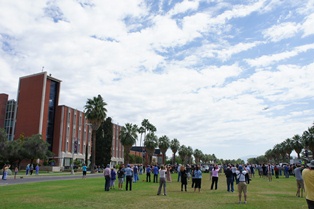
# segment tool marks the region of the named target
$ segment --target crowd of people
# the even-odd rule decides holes
[[[211,183],[210,190],[217,190],[218,188],[219,173],[223,172],[226,178],[227,185],[226,192],[235,192],[234,182],[237,186],[238,192],[238,199],[239,203],[247,204],[247,188],[250,183],[251,179],[255,177],[255,173],[258,173],[258,176],[271,182],[273,176],[278,179],[281,175],[288,179],[291,175],[295,176],[297,188],[296,193],[296,197],[303,197],[304,191],[307,191],[306,196],[306,200],[309,207],[314,209],[314,160],[304,166],[300,164],[288,165],[263,164],[259,165],[255,164],[235,165],[231,164],[223,165],[210,165],[209,170]],[[202,171],[200,165],[183,165],[179,164],[174,166],[168,165],[149,165],[145,166],[141,165],[119,165],[117,170],[108,164],[104,170],[103,168],[103,173],[105,180],[104,191],[110,191],[110,189],[115,189],[115,182],[118,177],[118,189],[123,191],[123,185],[125,181],[125,191],[132,191],[132,183],[137,183],[140,179],[140,175],[144,174],[142,181],[148,182],[159,183],[157,195],[167,195],[167,191],[166,186],[167,182],[172,182],[171,173],[177,173],[177,181],[181,183],[181,191],[188,192],[188,182],[191,181],[191,186],[192,190],[200,192],[202,185]],[[26,175],[32,175],[34,170],[38,175],[39,171],[39,165],[34,166],[31,164],[26,165]],[[2,169],[3,171],[2,180],[7,180],[8,172],[11,166],[9,164],[5,164]],[[82,167],[83,177],[85,180],[87,168],[85,164]],[[15,179],[19,169],[15,166],[14,173],[14,179]],[[152,175],[153,180],[150,179]]]
[[[251,164],[237,165],[230,164],[224,165],[211,165],[209,170],[211,183],[210,190],[218,190],[219,174],[223,172],[226,178],[227,185],[226,192],[235,192],[235,184],[238,191],[238,203],[247,204],[247,197],[248,185],[257,172],[259,177],[271,181],[274,175],[277,179],[281,176],[288,178],[292,175],[296,177],[297,186],[296,197],[303,197],[304,188],[308,191],[306,198],[308,204],[314,205],[314,171],[310,172],[314,169],[314,160],[311,164],[307,164],[307,169],[304,171],[304,166],[298,165],[279,165],[267,164],[255,165]],[[181,191],[188,192],[188,182],[191,182],[192,191],[196,192],[196,191],[200,192],[202,187],[202,175],[201,166],[197,165],[183,165],[179,164],[174,166],[168,165],[149,165],[145,166],[139,165],[131,165],[129,164],[125,167],[124,165],[120,165],[117,171],[108,164],[107,167],[104,171],[105,183],[105,192],[115,188],[115,184],[116,176],[118,179],[118,189],[123,191],[123,184],[126,180],[125,191],[132,191],[132,183],[135,183],[140,180],[138,175],[145,174],[142,180],[144,182],[151,183],[149,182],[158,183],[157,195],[167,195],[167,191],[166,186],[167,182],[172,182],[171,173],[177,173],[177,181],[181,183],[180,185]],[[303,181],[304,175],[306,179],[311,179]]]

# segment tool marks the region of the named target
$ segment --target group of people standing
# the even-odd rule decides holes
[[[32,175],[35,168],[35,172],[37,176],[39,173],[39,165],[37,164],[34,168],[34,165],[32,164],[27,164],[26,169],[26,175],[28,175],[28,174]]]

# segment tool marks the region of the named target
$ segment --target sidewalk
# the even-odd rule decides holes
[[[42,173],[44,174],[39,173],[39,175],[17,175],[15,180],[13,175],[9,175],[7,176],[7,180],[0,180],[0,186],[4,186],[18,184],[31,183],[49,181],[65,180],[80,179],[82,178],[82,174],[81,172],[73,174],[72,176],[70,172],[65,172],[67,173]],[[103,173],[98,173],[92,174],[88,173],[87,178],[98,178],[103,177]]]

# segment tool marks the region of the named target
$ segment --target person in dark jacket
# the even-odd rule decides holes
[[[234,175],[232,171],[231,166],[227,166],[227,167],[224,172],[225,172],[226,179],[227,183],[227,191],[230,192],[234,192]]]
[[[186,192],[187,190],[187,173],[186,169],[183,165],[180,167],[181,183],[181,191],[183,191],[183,185],[185,189]]]

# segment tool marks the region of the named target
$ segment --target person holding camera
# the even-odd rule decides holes
[[[236,172],[236,176],[238,184],[238,192],[239,204],[241,204],[242,194],[243,192],[244,196],[244,202],[242,203],[246,204],[247,202],[247,179],[249,179],[245,176],[249,173],[246,170],[245,171],[241,165],[239,165],[238,170]]]

